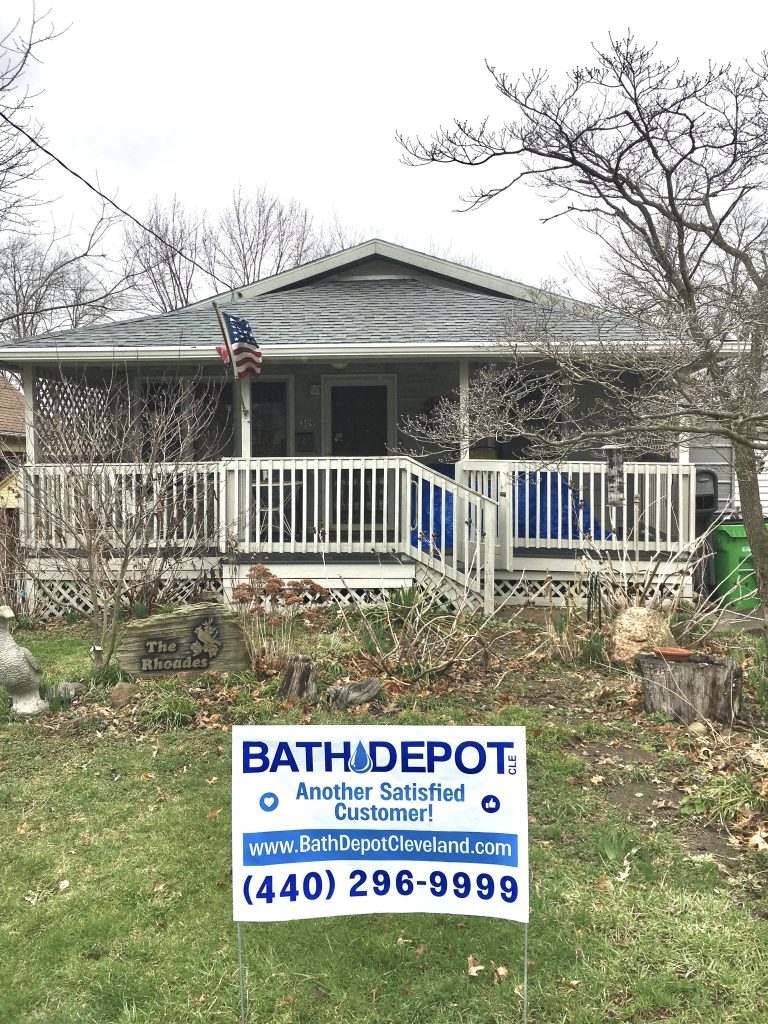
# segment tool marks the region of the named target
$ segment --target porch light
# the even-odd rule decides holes
[[[624,484],[624,460],[623,445],[603,445],[602,449],[606,462],[606,503],[611,506],[620,506],[624,504],[625,495]]]

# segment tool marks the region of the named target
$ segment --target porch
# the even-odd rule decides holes
[[[695,466],[683,463],[634,462],[624,464],[624,501],[618,507],[607,504],[606,463],[595,461],[566,462],[546,468],[535,462],[469,459],[441,471],[407,456],[240,458],[155,466],[150,477],[139,464],[104,464],[90,468],[86,488],[69,466],[31,464],[24,469],[22,539],[27,550],[42,556],[54,550],[83,548],[83,531],[98,520],[102,547],[117,552],[130,536],[141,536],[140,548],[171,548],[244,567],[259,561],[300,564],[299,577],[328,578],[328,560],[338,564],[369,563],[365,575],[401,580],[403,576],[369,564],[394,560],[403,566],[422,567],[451,593],[491,612],[500,596],[513,597],[516,582],[573,577],[575,560],[586,553],[605,552],[642,559],[685,552],[695,537]]]

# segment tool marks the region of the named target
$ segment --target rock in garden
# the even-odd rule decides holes
[[[613,625],[608,650],[609,659],[612,663],[628,666],[633,665],[636,655],[641,652],[649,651],[656,647],[673,646],[675,642],[666,619],[662,614],[654,610],[640,607],[630,607],[619,613]]]
[[[116,653],[117,661],[122,669],[134,676],[197,675],[210,671],[223,672],[238,672],[250,668],[250,660],[244,634],[233,612],[224,604],[197,603],[179,608],[169,613],[163,613],[130,622],[126,627]]]
[[[40,698],[39,690],[41,677],[41,668],[29,650],[17,644],[10,634],[9,625],[15,616],[11,608],[6,605],[0,607],[0,685],[6,688],[12,699],[14,712],[25,715],[38,713],[48,708],[48,703]]]
[[[139,688],[137,685],[125,682],[120,682],[115,685],[111,691],[110,696],[110,703],[113,708],[122,708],[133,702],[139,692]]]

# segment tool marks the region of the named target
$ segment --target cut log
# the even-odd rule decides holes
[[[636,664],[644,680],[645,708],[648,712],[659,711],[664,712],[686,724],[698,719],[707,719],[730,724],[740,709],[742,670],[737,661],[727,658],[707,658],[694,656],[685,662],[669,662],[651,655],[637,655]]]
[[[326,695],[331,706],[336,710],[344,710],[350,707],[366,703],[378,697],[383,691],[383,684],[381,680],[375,679],[368,679],[362,681],[345,685],[334,685],[328,688]]]
[[[314,661],[302,655],[292,655],[289,659],[281,682],[276,695],[284,701],[297,702],[302,700],[311,701],[316,700],[317,686],[317,667]]]

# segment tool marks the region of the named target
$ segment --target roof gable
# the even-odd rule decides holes
[[[352,247],[242,287],[234,292],[224,292],[212,298],[223,303],[234,298],[246,300],[270,293],[309,285],[330,278],[346,275],[363,276],[366,263],[373,267],[389,266],[389,273],[379,270],[379,276],[392,277],[402,276],[417,277],[427,275],[446,285],[524,301],[534,301],[536,296],[547,294],[511,280],[379,239],[372,239]],[[212,299],[208,299],[191,306],[209,305]]]

